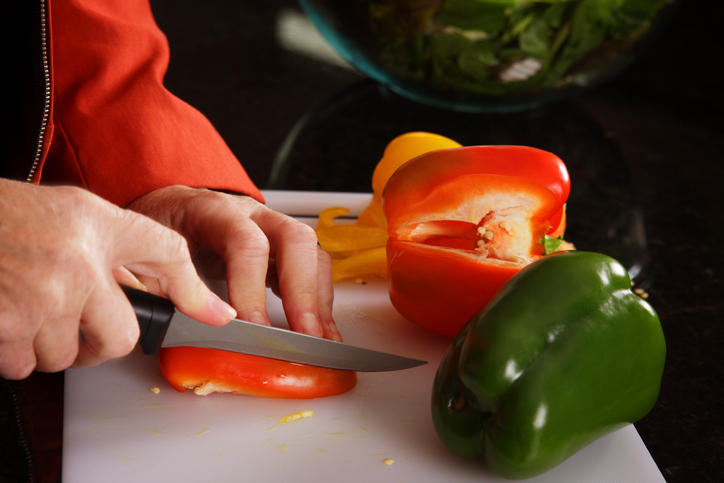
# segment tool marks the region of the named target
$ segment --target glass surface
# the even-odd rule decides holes
[[[633,61],[648,45],[668,19],[675,4],[675,0],[529,0],[300,0],[301,5],[322,34],[343,58],[363,73],[409,99],[433,106],[468,112],[510,112],[530,109],[568,97],[610,79]]]

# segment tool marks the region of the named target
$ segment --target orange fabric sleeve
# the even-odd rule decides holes
[[[52,2],[53,93],[54,97],[53,120],[55,128],[48,156],[42,168],[42,182],[72,184],[84,187],[118,205],[124,206],[152,190],[171,185],[181,185],[233,191],[250,195],[261,201],[262,197],[239,162],[213,126],[201,113],[176,97],[163,87],[163,80],[170,57],[167,40],[156,24],[148,0],[64,0]]]

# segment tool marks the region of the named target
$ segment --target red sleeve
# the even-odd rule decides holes
[[[49,153],[42,170],[42,182],[60,182],[82,186],[122,207],[154,189],[172,185],[180,185],[228,190],[248,194],[260,200],[264,200],[237,159],[208,120],[199,112],[167,91],[162,84],[169,60],[169,50],[167,40],[156,24],[147,0],[63,0],[53,2],[51,10],[53,59],[54,131]]]

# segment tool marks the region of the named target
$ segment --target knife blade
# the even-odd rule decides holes
[[[139,344],[146,355],[155,355],[160,347],[189,346],[218,349],[322,367],[359,372],[373,372],[401,370],[423,365],[426,361],[417,360],[273,327],[266,326],[233,318],[227,325],[217,327],[207,325],[190,318],[178,311],[170,301],[162,297],[128,287],[121,287],[133,306],[140,328]]]

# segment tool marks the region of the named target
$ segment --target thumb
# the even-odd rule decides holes
[[[177,309],[193,319],[212,325],[223,325],[236,316],[236,311],[208,288],[199,277],[193,264],[185,238],[178,233],[142,215],[127,210],[122,223],[117,224],[120,235],[114,251],[113,268],[123,267],[136,274],[156,279],[164,295],[172,301]]]

